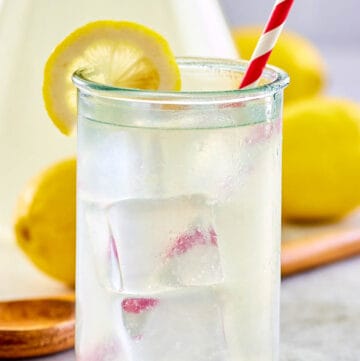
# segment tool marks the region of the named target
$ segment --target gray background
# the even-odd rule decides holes
[[[293,7],[286,26],[288,28],[296,31],[311,39],[320,46],[328,46],[355,47],[359,48],[360,44],[360,22],[359,18],[360,6],[359,0],[295,0]],[[274,0],[220,0],[230,24],[237,25],[241,25],[255,23],[265,24],[266,19],[272,8]]]
[[[360,93],[359,89],[360,79],[360,4],[360,0],[295,0],[295,2],[285,28],[294,31],[311,40],[320,51],[324,58],[327,65],[327,85],[325,89],[325,93],[332,96],[349,98],[360,103]],[[275,0],[218,0],[223,7],[224,12],[230,26],[240,26],[254,24],[265,24]]]

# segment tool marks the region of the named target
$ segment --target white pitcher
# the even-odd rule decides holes
[[[16,200],[28,179],[56,160],[75,154],[75,139],[63,136],[53,125],[45,112],[41,92],[44,64],[54,48],[65,36],[78,27],[90,21],[98,19],[110,19],[136,21],[152,28],[164,36],[169,42],[176,55],[181,56],[197,56],[236,57],[236,52],[220,7],[216,0],[5,0],[0,1],[0,239],[11,237],[11,226]]]

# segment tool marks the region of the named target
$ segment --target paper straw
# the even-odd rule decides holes
[[[276,0],[275,4],[266,25],[253,53],[240,85],[239,89],[256,85],[256,84],[260,78],[272,51],[283,28],[285,22],[288,16],[290,10],[295,0]]]

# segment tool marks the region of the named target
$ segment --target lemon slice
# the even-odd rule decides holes
[[[72,82],[72,74],[78,69],[84,68],[90,80],[118,87],[152,90],[160,90],[175,91],[180,89],[180,73],[174,56],[166,40],[151,29],[135,23],[104,20],[90,23],[76,30],[68,36],[58,45],[50,56],[45,66],[43,86],[43,95],[46,109],[51,119],[63,134],[69,135],[75,127],[76,121],[76,89]]]

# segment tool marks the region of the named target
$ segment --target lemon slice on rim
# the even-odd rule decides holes
[[[55,49],[47,61],[44,72],[43,91],[43,96],[47,112],[54,123],[62,133],[69,135],[75,127],[76,121],[76,89],[72,82],[72,74],[78,69],[84,68],[89,79],[93,81],[119,87],[152,90],[161,90],[174,91],[179,90],[181,85],[180,74],[175,58],[166,40],[161,36],[149,28],[132,22],[104,20],[93,22],[79,28],[66,37]]]

